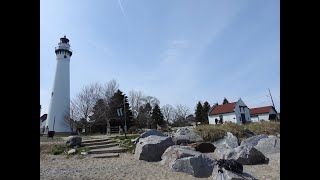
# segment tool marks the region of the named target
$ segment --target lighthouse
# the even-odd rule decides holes
[[[72,55],[72,51],[70,47],[69,40],[65,35],[62,39],[61,37],[57,47],[55,47],[56,61],[56,68],[53,87],[51,94],[51,98],[46,125],[49,129],[49,131],[54,131],[58,133],[60,132],[63,133],[69,132],[71,131],[68,125],[65,120],[66,117],[69,117],[70,99],[70,58]]]

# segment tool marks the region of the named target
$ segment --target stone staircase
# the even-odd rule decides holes
[[[95,138],[97,139],[93,139],[83,140],[81,144],[90,149],[88,153],[92,158],[106,158],[119,157],[121,153],[126,151],[126,149],[124,148],[119,147],[119,145],[115,140],[108,138]]]

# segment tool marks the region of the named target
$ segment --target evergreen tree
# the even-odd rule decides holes
[[[151,107],[150,103],[146,103],[144,106],[140,106],[138,115],[136,119],[135,125],[140,128],[145,128],[150,126],[152,125],[150,125],[152,121],[151,117],[152,105]]]
[[[225,98],[224,97],[223,104],[228,104],[230,102]]]
[[[153,128],[155,128],[156,130],[157,126],[158,125],[164,125],[165,121],[164,123],[164,117],[162,113],[158,104],[155,104],[155,105],[152,112],[152,121],[153,119],[152,124]]]
[[[206,101],[203,105],[203,112],[202,113],[203,117],[203,121],[201,121],[205,124],[209,124],[208,114],[210,109],[210,104]]]
[[[123,92],[118,89],[111,98],[109,105],[108,116],[109,114],[110,122],[111,126],[120,126],[124,127],[124,123],[125,124],[124,118],[126,118],[127,129],[132,126],[133,122],[132,117],[132,112],[130,109],[130,107],[127,98]],[[124,111],[124,107],[125,109],[125,116],[121,116],[119,117],[117,113],[117,109],[121,109],[122,107],[122,114]]]
[[[93,129],[90,129],[94,132],[96,132],[96,129],[100,129],[101,134],[102,133],[106,133],[107,115],[107,108],[106,104],[103,99],[99,99],[96,103],[94,107],[93,108],[93,114],[89,117],[90,119],[91,124],[93,127]]]
[[[196,124],[198,122],[203,122],[203,114],[202,116],[203,112],[203,107],[200,101],[199,101],[196,108],[195,115],[196,115],[195,120]]]

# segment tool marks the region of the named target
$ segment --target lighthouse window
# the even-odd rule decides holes
[[[67,58],[66,54],[65,56],[64,54],[64,58]]]

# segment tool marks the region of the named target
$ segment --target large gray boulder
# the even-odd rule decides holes
[[[212,171],[214,167],[214,161],[206,156],[202,154],[200,155],[199,155],[178,159],[175,161],[173,163],[170,168],[171,171],[179,172],[183,172],[199,178],[209,177],[212,175]]]
[[[154,129],[149,129],[147,130],[138,137],[131,141],[135,144],[137,144],[139,142],[140,138],[145,138],[152,135],[160,136],[165,137],[166,135],[159,131]]]
[[[261,135],[253,136],[243,140],[240,145],[254,146],[257,145],[259,140],[264,138],[268,138],[268,135],[264,134]]]
[[[224,138],[218,140],[214,142],[213,143],[214,146],[218,148],[234,148],[239,146],[238,139],[238,138],[231,133],[229,132],[227,132],[227,135],[223,137]]]
[[[138,137],[141,138],[145,138],[152,135],[161,136],[165,137],[166,135],[159,131],[154,129],[149,129],[151,130],[148,130],[143,133]]]
[[[252,165],[268,163],[268,158],[265,157],[263,153],[262,153],[258,150],[252,146],[240,146],[235,148],[227,150],[225,154],[224,155],[224,159],[233,159],[240,163],[244,165]]]
[[[200,155],[201,153],[194,150],[195,149],[187,146],[185,146],[173,145],[166,149],[162,156],[161,157],[162,160],[161,160],[160,164],[169,167],[178,159],[184,158],[185,157],[189,157],[197,155]]]
[[[76,146],[80,146],[81,144],[82,138],[79,136],[69,136],[65,143],[67,147],[71,147],[72,148]]]
[[[223,173],[220,173],[218,172],[219,168],[216,164],[213,169],[212,174],[213,179],[218,180],[249,180],[255,180],[255,178],[250,175],[246,173],[241,173],[243,174],[236,173],[232,171],[226,170],[225,168],[221,168],[221,169]]]
[[[271,136],[268,138],[264,138],[259,140],[257,144],[254,147],[261,152],[266,156],[276,153],[280,153],[280,138],[278,138],[275,136]]]
[[[221,148],[216,148],[214,152],[212,153],[211,157],[214,159],[224,159],[226,152],[231,151],[229,150],[233,148],[223,148],[219,147]]]
[[[198,142],[203,142],[203,141],[202,137],[197,134],[190,128],[179,128],[175,134],[173,136],[173,142],[177,145],[183,144],[181,143],[188,144]]]
[[[142,137],[136,145],[134,157],[139,160],[143,160],[147,161],[152,162],[160,161],[162,155],[166,149],[174,144],[171,137],[165,137],[159,136],[151,135],[143,139]]]

